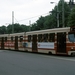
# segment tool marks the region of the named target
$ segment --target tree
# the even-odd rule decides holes
[[[35,23],[34,22],[31,26],[31,31],[39,30],[38,29],[37,24]]]
[[[7,32],[7,30],[6,25],[5,27],[4,25],[0,27],[0,33],[2,34],[6,34]]]
[[[68,26],[75,26],[75,8],[73,8],[68,18]]]
[[[22,26],[21,28],[20,24],[16,23],[14,25],[14,33],[18,33],[22,31]]]
[[[39,30],[44,29],[44,21],[45,21],[44,17],[41,16],[37,21],[37,29]]]
[[[37,21],[37,26],[38,30],[43,29],[56,28],[57,26],[57,14],[58,12],[59,14],[59,27],[62,27],[63,23],[62,25],[62,0],[60,0],[58,4],[58,6],[56,5],[52,11],[51,10],[50,14],[44,17],[41,16]],[[68,21],[68,17],[70,13],[70,9],[69,5],[65,2],[64,3],[64,12],[65,16],[64,14],[65,27],[67,26]],[[57,12],[57,6],[59,11]]]
[[[45,18],[44,27],[47,28],[56,28],[57,26],[57,12],[58,14],[59,12],[59,27],[62,27],[62,0],[60,0],[58,4],[59,5],[56,5],[52,11],[51,11],[49,16],[48,14]],[[65,23],[65,28],[67,25],[68,21],[68,17],[70,13],[70,9],[69,5],[65,2],[64,3],[64,15],[65,13],[64,17]],[[57,7],[58,9],[58,13],[57,11]]]
[[[15,23],[14,26],[14,33],[26,32],[29,31],[29,26],[23,25],[22,23],[22,25],[18,23]],[[7,30],[8,34],[12,33],[12,24],[10,24],[7,26]]]
[[[7,32],[8,34],[12,33],[12,25],[10,23],[7,27]]]
[[[70,13],[70,9],[69,5],[65,2],[64,3],[64,22],[65,26],[63,27],[66,27],[68,22],[68,17]],[[58,4],[59,8],[59,13],[60,11],[59,15],[60,23],[60,27],[62,27],[62,0],[60,0]]]
[[[55,28],[56,26],[56,20],[55,15],[49,14],[51,15],[49,15],[45,17],[44,28],[45,29]]]
[[[13,23],[14,27],[13,25],[14,30],[13,28],[14,32],[13,33],[18,33],[22,31],[22,27],[21,29],[20,24],[16,23],[14,25]],[[10,24],[7,26],[7,30],[8,34],[12,33],[12,28],[12,24]]]
[[[25,32],[29,31],[29,26],[23,25],[23,24],[19,26],[22,28],[21,32]]]

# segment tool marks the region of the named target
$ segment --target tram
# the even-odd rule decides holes
[[[75,28],[75,27],[67,27],[63,28],[59,28],[51,29],[43,30],[35,31],[27,32],[26,35],[27,39],[26,37],[27,40],[26,45],[27,50],[33,52],[47,53],[54,54],[58,54],[71,55],[75,55],[75,30],[74,32]]]
[[[75,55],[75,27],[66,27],[64,28],[56,28],[52,29],[40,30],[36,31],[24,32],[20,33],[6,34],[0,35],[0,49],[2,50],[6,49],[7,51],[8,49],[11,50],[28,51],[30,52],[45,53],[56,54],[71,55]]]

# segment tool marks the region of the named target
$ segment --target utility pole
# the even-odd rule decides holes
[[[12,33],[14,33],[14,11],[12,11]]]
[[[59,14],[58,3],[57,6],[57,27],[59,27]]]
[[[66,26],[64,24],[64,0],[62,0],[62,27]]]

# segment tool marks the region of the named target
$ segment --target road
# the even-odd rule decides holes
[[[55,55],[49,56],[51,55],[38,54],[23,52],[9,51],[4,50],[0,50],[0,75],[75,75],[75,57],[61,56],[53,56]]]

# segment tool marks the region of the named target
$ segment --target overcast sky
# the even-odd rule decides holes
[[[31,24],[35,22],[36,22],[36,21],[39,17],[39,16],[43,15],[41,16],[45,16],[49,14],[49,10],[50,12],[54,7],[56,3],[58,3],[59,0],[0,0],[0,26],[4,25],[7,26],[7,25],[12,23],[12,11],[14,11],[14,23],[17,23],[29,25],[29,21],[31,21]],[[50,4],[50,2],[57,2],[54,4]],[[64,1],[68,1],[70,0],[66,0]],[[33,17],[35,18],[32,18]]]

